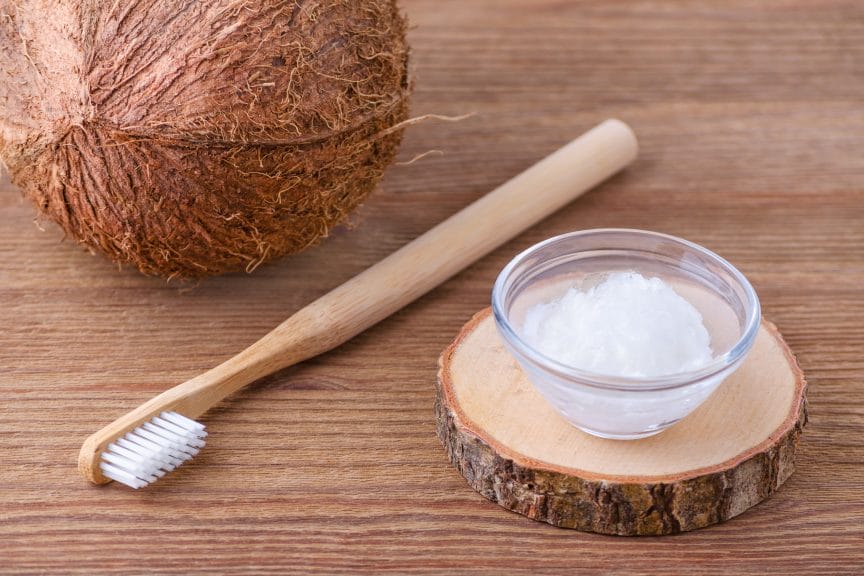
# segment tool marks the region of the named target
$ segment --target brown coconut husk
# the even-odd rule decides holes
[[[121,263],[131,263],[147,274],[196,277],[256,267],[264,261],[301,250],[323,237],[370,193],[397,152],[410,89],[406,24],[394,0],[332,0],[328,2],[277,0],[95,0],[8,0],[0,6],[0,156],[17,184],[45,216],[57,222],[71,237]]]

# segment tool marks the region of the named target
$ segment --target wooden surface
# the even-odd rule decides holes
[[[864,26],[864,4],[849,1],[599,2],[488,0],[407,2],[417,74],[413,113],[478,114],[458,124],[428,123],[408,131],[401,159],[432,149],[446,152],[389,171],[382,188],[355,217],[355,231],[340,230],[322,247],[258,271],[187,286],[148,279],[81,252],[47,224],[43,233],[32,223],[33,212],[5,182],[0,193],[0,573],[268,572],[273,573],[521,573],[856,574],[864,564]],[[766,316],[777,322],[809,378],[810,420],[793,477],[769,500],[726,524],[668,539],[620,539],[556,529],[504,511],[471,490],[449,463],[435,435],[432,409],[437,356],[473,312],[486,305],[496,272],[519,250],[555,233],[596,226],[640,227],[676,234],[708,246],[741,267],[759,291]],[[209,445],[192,463],[146,492],[89,486],[75,471],[76,452],[86,435],[148,397],[221,361],[258,338],[304,304],[359,272],[605,117],[618,116],[633,125],[640,137],[641,159],[626,173],[524,234],[439,289],[336,351],[269,378],[209,414]]]
[[[450,459],[472,488],[505,508],[552,525],[605,534],[622,535],[668,535],[698,529],[733,518],[772,495],[793,474],[795,453],[807,418],[804,375],[775,326],[764,320],[747,359],[705,402],[677,424],[655,436],[626,442],[603,439],[578,430],[541,395],[505,347],[489,307],[478,312],[440,356],[435,406],[437,432]]]

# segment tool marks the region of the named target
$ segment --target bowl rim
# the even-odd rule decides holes
[[[506,341],[515,351],[543,369],[578,384],[606,389],[636,391],[651,391],[678,388],[694,384],[723,372],[742,361],[754,344],[761,322],[761,306],[757,293],[744,274],[728,261],[714,252],[700,245],[676,236],[646,230],[622,228],[594,228],[560,234],[535,244],[516,255],[501,271],[495,281],[492,292],[492,311],[497,326]],[[743,289],[746,299],[745,305],[747,314],[746,323],[738,340],[726,351],[699,369],[649,378],[617,376],[578,369],[547,356],[526,342],[513,327],[504,311],[505,286],[516,267],[538,251],[556,242],[576,237],[600,236],[609,234],[621,234],[669,241],[696,252],[720,265]],[[639,252],[638,248],[626,249],[615,250]]]

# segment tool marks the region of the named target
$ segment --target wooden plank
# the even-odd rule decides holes
[[[355,230],[339,230],[321,247],[257,271],[185,286],[142,277],[78,250],[49,224],[34,226],[33,211],[4,179],[0,189],[0,572],[175,572],[346,573],[580,572],[721,574],[856,573],[864,563],[864,355],[864,107],[864,6],[854,0],[580,2],[553,0],[406,1],[418,78],[413,113],[477,114],[458,124],[427,123],[409,130],[400,159],[437,148],[445,153],[391,169],[380,189],[354,218]],[[517,251],[555,233],[601,225],[646,228],[680,235],[712,248],[743,269],[760,293],[766,317],[777,323],[809,377],[810,418],[794,476],[772,498],[726,524],[672,538],[623,540],[560,530],[511,515],[476,494],[450,466],[435,436],[432,408],[437,356],[473,312],[486,305],[496,273]],[[346,280],[608,115],[622,117],[638,131],[643,150],[632,169],[510,243],[426,297],[336,351],[268,379],[241,394],[206,418],[212,434],[208,447],[183,470],[138,494],[118,486],[94,489],[78,478],[74,463],[81,441],[94,430],[152,395],[213,365],[250,343],[309,300]]]

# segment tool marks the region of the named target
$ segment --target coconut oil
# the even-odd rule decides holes
[[[701,369],[713,359],[709,333],[698,309],[659,277],[646,277],[636,271],[617,271],[609,274],[587,289],[572,286],[562,295],[549,301],[536,303],[526,312],[522,332],[526,342],[551,359],[587,372],[631,378],[652,378]]]

